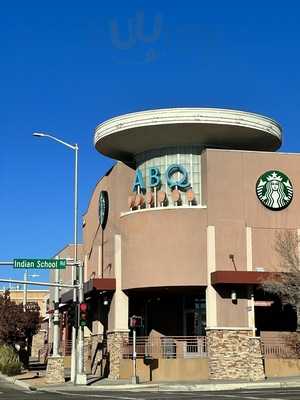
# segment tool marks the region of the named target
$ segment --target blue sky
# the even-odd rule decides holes
[[[27,257],[50,257],[73,239],[73,152],[51,140],[32,138],[32,132],[37,130],[49,132],[71,143],[78,142],[80,149],[80,181],[79,212],[83,213],[97,181],[114,162],[102,156],[93,149],[93,129],[100,122],[117,114],[152,108],[183,106],[203,106],[234,108],[256,112],[275,118],[284,128],[283,151],[299,152],[298,120],[300,103],[299,6],[296,2],[222,1],[207,2],[191,1],[88,1],[12,1],[0,4],[0,38],[1,54],[0,73],[1,91],[0,126],[1,130],[0,163],[1,201],[0,260]],[[2,267],[1,276],[21,277],[23,273]]]

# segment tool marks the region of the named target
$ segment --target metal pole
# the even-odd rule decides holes
[[[68,147],[75,151],[75,162],[74,185],[74,249],[74,265],[72,269],[72,274],[73,294],[73,300],[74,304],[77,304],[77,295],[75,282],[77,282],[76,269],[76,265],[78,256],[77,251],[78,236],[77,238],[78,230],[77,226],[78,218],[78,151],[79,149],[77,144],[73,145],[59,139],[52,135],[42,132],[34,132],[33,136],[43,137],[47,137],[52,139]],[[76,340],[77,326],[72,328],[72,342],[71,365],[71,381],[76,384]]]
[[[78,248],[77,250],[78,244],[78,152],[79,148],[77,144],[75,144],[75,164],[74,185],[74,248],[75,246],[74,253],[74,257],[75,267],[76,269],[76,264],[78,260]]]
[[[59,354],[59,336],[60,332],[59,319],[59,287],[57,286],[55,287],[54,298],[54,305],[53,332],[53,356],[58,358]],[[59,284],[59,271],[57,268],[55,271],[55,282]]]
[[[80,324],[79,323],[78,340],[78,374],[83,374],[84,372],[84,327],[80,326]],[[83,265],[82,262],[79,268],[79,285],[80,283],[79,292],[79,303],[80,303],[84,302],[83,283]],[[79,322],[80,317],[79,315],[78,320]]]
[[[23,306],[24,312],[26,311],[27,295],[27,284],[24,283],[23,288]],[[27,281],[28,277],[28,271],[27,269],[24,273],[24,281]]]
[[[77,144],[75,144],[75,162],[74,185],[74,263],[75,263],[72,269],[72,275],[73,285],[77,279],[76,272],[78,267],[76,266],[78,255],[77,251],[78,231],[77,225],[78,221],[78,149],[79,149]],[[75,384],[76,382],[76,340],[77,326],[72,326],[72,339],[71,362],[71,382]],[[77,296],[76,289],[74,286],[73,295],[73,303],[76,304],[77,302]]]
[[[254,338],[256,335],[255,318],[255,301],[254,294],[254,290],[252,287],[251,298],[251,306],[252,322],[252,334]]]
[[[29,281],[10,279],[6,279],[0,278],[0,282],[6,282],[11,283],[33,285],[42,286],[57,287],[55,286],[66,288],[78,288],[79,286],[80,285],[62,284],[61,283],[45,282]]]
[[[137,383],[136,372],[136,330],[137,329],[133,328],[133,376],[132,383]]]

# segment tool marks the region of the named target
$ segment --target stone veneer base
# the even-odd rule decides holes
[[[129,335],[129,331],[111,331],[107,333],[107,345],[109,361],[109,374],[108,378],[112,380],[116,380],[120,379],[120,361],[122,357],[122,347],[124,340],[128,340]]]
[[[46,382],[49,384],[58,384],[65,383],[64,366],[64,357],[60,356],[56,357],[54,357],[53,356],[48,358],[46,373]]]
[[[45,331],[39,331],[37,334],[33,335],[32,340],[31,352],[31,356],[37,358],[39,357],[39,353],[40,351],[43,347],[45,343],[45,339],[46,333]]]
[[[225,328],[215,328],[211,329],[207,328],[208,363],[209,371],[209,377],[214,380],[225,379],[233,380],[234,379],[243,379],[253,381],[264,380],[265,376],[260,341],[260,337],[252,337],[252,331],[246,328]]]

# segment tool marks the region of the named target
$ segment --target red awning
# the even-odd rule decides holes
[[[114,291],[116,287],[116,279],[114,278],[94,278],[84,283],[84,292],[85,294],[93,290],[93,289],[101,291]]]
[[[92,279],[88,280],[90,281],[85,282],[83,286],[84,294],[87,294],[94,290],[101,291],[109,292],[115,291],[116,286],[116,282],[115,278],[96,278]],[[61,298],[61,302],[64,303],[71,301],[73,298],[73,291],[72,289],[62,294]]]
[[[261,284],[265,281],[272,279],[276,279],[280,278],[281,273],[268,272],[246,271],[216,271],[211,273],[211,285],[228,284],[257,284],[257,285]]]

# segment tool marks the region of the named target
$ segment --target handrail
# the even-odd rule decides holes
[[[207,342],[205,336],[138,336],[136,339],[136,354],[137,358],[201,358],[207,357]],[[122,358],[133,358],[133,340],[131,337],[124,340],[122,346]]]

